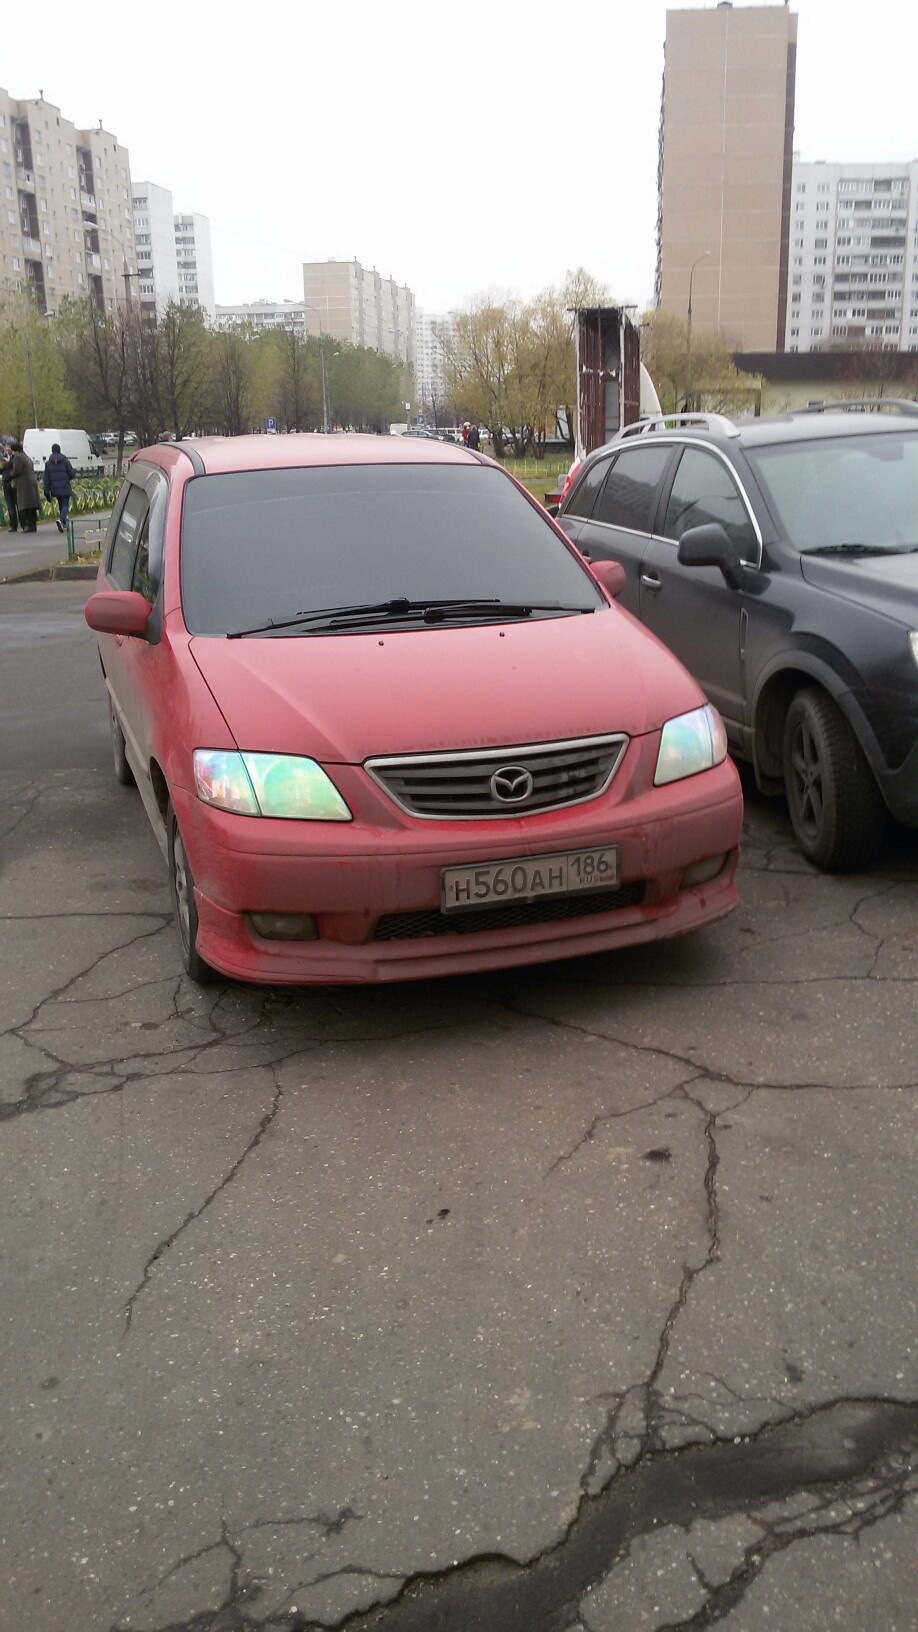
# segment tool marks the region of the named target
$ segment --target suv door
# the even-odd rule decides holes
[[[647,545],[662,480],[674,453],[673,446],[643,443],[623,446],[588,468],[572,493],[570,509],[577,510],[579,497],[588,475],[595,477],[602,473],[601,484],[594,480],[589,515],[579,515],[568,535],[588,560],[617,560],[625,567],[626,585],[618,599],[635,615],[639,615],[639,587],[640,565]],[[567,506],[558,522],[569,531]]]
[[[639,597],[640,619],[672,649],[698,681],[724,719],[732,748],[741,749],[747,714],[745,692],[746,591],[730,588],[718,567],[682,567],[677,558],[678,542],[688,529],[715,521],[721,524],[750,572],[757,570],[761,555],[761,537],[748,500],[726,458],[712,447],[683,446],[666,497],[658,532],[650,539],[641,562]]]

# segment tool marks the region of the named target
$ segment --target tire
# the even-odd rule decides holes
[[[127,759],[125,739],[119,723],[113,703],[110,698],[110,731],[114,773],[117,781],[120,785],[127,787],[135,785],[135,779]]]
[[[815,686],[796,693],[786,716],[783,749],[784,782],[791,821],[800,850],[813,865],[828,871],[852,871],[866,866],[874,859],[882,843],[886,822],[886,808],[873,774],[847,720],[826,693]]]
[[[210,985],[218,978],[217,973],[197,952],[198,915],[194,898],[194,880],[171,802],[167,808],[166,819],[171,898],[176,927],[179,939],[181,960],[186,973],[197,985]]]

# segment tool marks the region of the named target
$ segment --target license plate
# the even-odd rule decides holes
[[[536,899],[549,895],[565,895],[587,892],[598,887],[611,888],[619,885],[619,853],[616,846],[527,858],[517,858],[470,867],[446,868],[441,873],[441,910],[448,912],[495,905],[501,902]]]

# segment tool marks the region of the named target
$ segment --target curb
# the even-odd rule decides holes
[[[98,575],[98,564],[82,563],[71,564],[66,562],[46,567],[0,577],[0,585],[7,584],[40,582],[44,581],[95,580]]]

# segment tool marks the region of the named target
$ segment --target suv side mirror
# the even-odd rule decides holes
[[[737,549],[720,523],[712,522],[688,529],[682,536],[678,545],[677,558],[682,566],[711,566],[719,568],[728,585],[733,589],[741,589],[745,582],[745,570]]]

